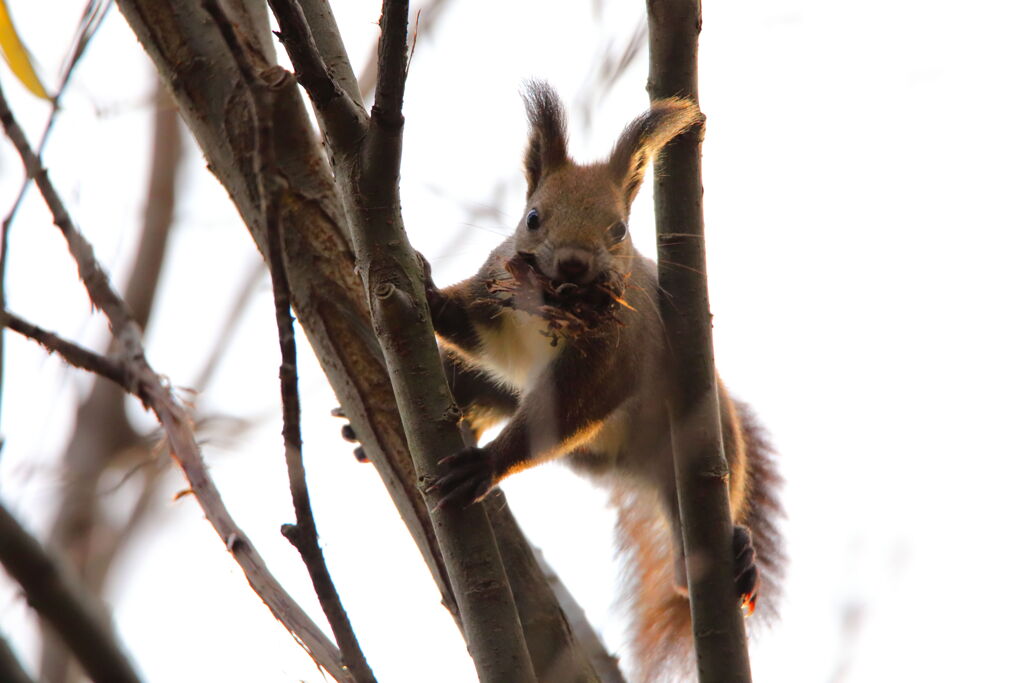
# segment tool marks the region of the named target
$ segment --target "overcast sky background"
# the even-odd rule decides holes
[[[751,659],[756,681],[1007,680],[1017,674],[1020,628],[1014,582],[1021,566],[1019,484],[1024,471],[1021,426],[1024,173],[1022,4],[996,0],[738,1],[705,3],[700,59],[701,103],[709,121],[703,156],[710,281],[718,367],[734,394],[753,404],[773,435],[785,477],[786,537],[791,560],[780,623],[755,635]],[[442,285],[470,275],[520,218],[525,184],[518,176],[526,128],[518,91],[526,78],[549,79],[570,106],[570,152],[582,160],[604,156],[623,126],[646,107],[646,50],[609,94],[581,115],[598,53],[625,44],[643,17],[643,3],[527,0],[512,4],[454,2],[437,26],[416,44],[407,90],[402,194],[406,226]],[[465,647],[372,467],[356,463],[329,413],[336,402],[302,338],[300,370],[307,469],[324,551],[369,661],[381,682],[476,680]],[[113,603],[118,630],[145,677],[152,681],[316,681],[321,675],[255,596],[191,499],[171,500],[183,481],[175,474],[146,533],[115,569]],[[123,276],[136,239],[149,160],[151,67],[116,9],[97,36],[72,85],[44,160],[73,215],[115,277]],[[233,513],[288,589],[323,623],[299,557],[277,531],[292,518],[279,434],[276,339],[269,284],[249,308],[220,373],[199,401],[204,408],[256,421],[243,440],[206,446],[205,455]],[[169,265],[147,341],[151,363],[180,387],[193,382],[256,252],[234,209],[191,144]],[[55,467],[89,378],[8,333],[3,409],[0,497],[34,531],[47,529],[60,474]],[[622,653],[625,640],[606,496],[556,464],[514,476],[504,487],[518,518],[586,609],[612,651]],[[10,309],[44,326],[102,349],[105,325],[90,309],[59,233],[34,193],[14,225],[7,278]],[[10,0],[11,13],[51,87],[84,2]],[[30,608],[7,578],[0,576],[0,630],[33,665],[38,644]],[[378,2],[334,3],[351,56],[360,65],[377,37]],[[21,123],[37,138],[48,107],[27,95],[4,66],[0,79]],[[0,143],[0,211],[6,212],[24,176],[12,147]],[[645,253],[654,253],[650,187],[645,185],[633,211],[631,231]],[[495,209],[497,218],[469,215],[467,208]]]

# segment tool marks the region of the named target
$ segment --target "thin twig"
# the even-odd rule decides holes
[[[281,356],[280,377],[285,455],[291,493],[297,524],[283,526],[282,532],[300,553],[342,655],[342,664],[349,668],[359,683],[373,683],[375,679],[361,649],[329,572],[320,546],[305,475],[301,439],[296,345],[290,305],[290,289],[282,252],[284,248],[280,228],[280,199],[285,183],[276,168],[270,128],[273,112],[273,93],[270,86],[258,77],[242,51],[238,39],[226,17],[214,1],[209,0],[205,6],[217,24],[231,51],[253,99],[256,124],[257,175],[262,210],[268,234],[267,255],[272,284]]]
[[[51,182],[37,155],[32,149],[21,127],[15,119],[3,92],[0,87],[0,119],[8,136],[20,155],[27,175],[35,181],[51,212],[55,225],[60,229],[77,264],[79,275],[89,294],[91,301],[108,317],[116,338],[127,358],[141,353],[141,332],[124,303],[111,286],[109,279],[95,257],[94,250],[74,224],[64,204]]]
[[[41,545],[18,522],[4,506],[0,504],[0,561],[15,580],[22,586],[29,604],[59,633],[87,672],[94,681],[129,682],[141,680],[106,623],[101,609],[95,600],[63,565],[48,555]]]
[[[0,314],[0,327],[8,328],[40,344],[50,353],[56,353],[68,364],[112,381],[123,387],[128,387],[128,375],[123,366],[112,360],[62,338],[54,333],[41,328],[4,309]]]
[[[111,5],[111,0],[90,0],[84,10],[75,34],[75,39],[65,59],[61,77],[55,93],[51,99],[51,109],[36,149],[36,155],[41,157],[59,112],[61,111],[60,104],[75,69],[84,53],[86,48],[104,20]],[[26,176],[13,203],[0,227],[0,308],[6,308],[6,270],[9,254],[9,237],[11,228],[26,193],[32,181],[31,176]],[[4,366],[4,338],[0,333],[0,405],[2,405]],[[0,438],[0,448],[2,448],[2,438]]]
[[[0,89],[0,119],[22,157],[27,170],[36,181],[57,225],[64,235],[92,302],[107,315],[114,337],[119,341],[124,352],[115,359],[126,374],[124,386],[155,412],[165,431],[172,454],[182,468],[205,515],[243,570],[250,584],[276,617],[299,639],[315,661],[339,681],[353,681],[351,674],[340,663],[340,653],[270,573],[259,554],[229,514],[203,463],[187,412],[181,407],[161,378],[147,363],[141,341],[141,333],[126,306],[113,290],[105,274],[95,259],[92,247],[77,230],[59,197],[31,150]]]

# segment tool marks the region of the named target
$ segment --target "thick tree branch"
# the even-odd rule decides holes
[[[49,556],[39,543],[23,528],[4,506],[0,504],[0,561],[8,572],[23,587],[28,602],[62,637],[88,674],[96,681],[109,681],[113,683],[129,683],[141,680],[108,627],[102,609],[69,571]]]
[[[737,603],[733,574],[732,523],[728,495],[728,468],[724,453],[711,332],[711,316],[707,285],[700,157],[703,128],[677,138],[660,156],[655,165],[655,204],[659,241],[658,250],[661,308],[672,350],[676,395],[668,399],[683,531],[698,672],[701,683],[750,681],[750,673],[743,620]],[[697,99],[697,47],[701,21],[700,0],[647,0],[650,40],[650,77],[648,87],[652,100],[676,96]],[[678,240],[678,233],[692,234],[694,239]]]

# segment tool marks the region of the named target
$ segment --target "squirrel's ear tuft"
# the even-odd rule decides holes
[[[613,178],[621,184],[627,205],[631,204],[643,179],[646,166],[658,153],[662,147],[678,135],[685,132],[694,126],[703,124],[705,117],[691,99],[669,98],[654,102],[649,110],[630,123],[622,133],[610,156],[608,166]]]
[[[542,81],[529,81],[523,94],[530,127],[528,142],[524,159],[525,173],[528,185],[527,196],[531,195],[544,175],[564,164],[568,160],[566,124],[564,109],[560,99],[551,86]]]

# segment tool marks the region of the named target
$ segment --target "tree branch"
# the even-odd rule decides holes
[[[295,69],[296,77],[309,94],[331,149],[350,154],[356,151],[366,133],[367,115],[361,104],[348,91],[341,88],[339,83],[330,73],[320,54],[302,8],[296,0],[270,0],[269,3],[278,21],[281,31],[280,36]],[[338,48],[343,50],[339,41]]]
[[[103,474],[125,460],[125,453],[134,453],[136,462],[143,463],[149,452],[142,435],[133,428],[127,417],[122,387],[96,381],[76,412],[73,431],[61,459],[63,485],[56,499],[56,510],[48,541],[49,546],[60,550],[90,590],[99,597],[103,595],[107,572],[115,556],[128,540],[133,523],[117,528],[112,515],[104,515],[99,489]],[[143,223],[124,298],[142,330],[146,330],[163,267],[174,214],[177,175],[182,157],[181,125],[165,88],[155,78],[151,170]],[[59,683],[79,677],[70,673],[71,660],[58,635],[44,628],[40,660],[41,677],[49,683]],[[146,471],[146,484],[139,491],[132,520],[138,520],[152,502],[157,471]],[[108,355],[116,352],[116,340],[111,340],[107,348]]]
[[[712,342],[710,305],[707,286],[700,156],[703,127],[679,137],[663,151],[655,165],[655,206],[657,218],[660,303],[672,351],[675,394],[668,401],[687,569],[698,674],[701,681],[751,681],[743,620],[735,593],[732,540],[733,529],[728,494],[728,466],[725,459]],[[701,21],[700,0],[647,0],[650,40],[650,74],[648,88],[652,100],[676,96],[697,99],[697,47]],[[694,239],[678,240],[677,233],[691,233]]]
[[[126,389],[141,399],[146,406],[153,409],[164,429],[172,454],[183,470],[204,513],[243,570],[249,583],[273,613],[304,645],[315,661],[339,681],[349,681],[353,678],[340,664],[340,653],[272,576],[254,547],[230,516],[202,461],[191,427],[191,420],[159,376],[146,361],[139,329],[124,303],[114,292],[105,274],[95,259],[92,247],[76,229],[60,198],[39,166],[0,89],[0,119],[22,157],[28,172],[34,177],[53,216],[65,237],[91,299],[107,315],[114,336],[126,352],[115,361],[123,368]]]
[[[405,233],[400,210],[398,180],[401,145],[408,1],[385,0],[382,12],[381,73],[369,131],[362,152],[351,161],[342,190],[357,259],[370,305],[371,317],[381,345],[413,459],[421,481],[438,475],[437,461],[463,447],[457,411],[446,386],[425,301],[421,270]],[[485,511],[480,505],[459,511],[434,508],[432,518],[455,593],[466,641],[481,681],[535,681],[515,604]]]
[[[1,88],[0,90],[0,122],[21,157],[27,176],[35,181],[52,215],[54,223],[62,232],[78,267],[79,275],[89,294],[90,299],[107,317],[123,352],[129,357],[141,353],[141,331],[126,306],[111,286],[108,278],[96,259],[91,245],[77,229],[36,154],[32,149],[22,129],[14,118]]]
[[[0,561],[8,572],[22,587],[29,603],[62,637],[87,672],[94,680],[129,683],[141,680],[107,626],[103,611],[88,592],[81,586],[69,571],[49,556],[38,542],[26,532],[4,506],[0,504]]]
[[[360,109],[364,108],[357,80],[350,62],[332,10],[330,3],[319,0],[298,0],[314,41],[316,53],[323,59],[337,87],[348,94]]]
[[[267,254],[272,285],[280,349],[282,358],[279,372],[283,415],[283,434],[290,489],[297,524],[284,526],[281,531],[298,551],[306,567],[320,603],[331,627],[342,655],[342,661],[359,683],[374,683],[375,679],[366,661],[329,572],[320,546],[306,481],[302,451],[297,366],[297,354],[290,304],[290,288],[282,253],[283,245],[280,229],[280,206],[284,185],[276,167],[270,128],[275,88],[257,77],[242,51],[233,29],[215,0],[206,0],[205,5],[223,35],[246,82],[253,100],[259,186],[262,206],[268,237]]]
[[[122,364],[79,346],[33,324],[8,311],[0,311],[0,324],[38,343],[50,353],[57,353],[68,364],[107,379],[126,389],[129,385],[128,373]]]

